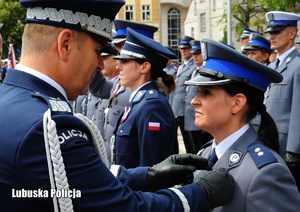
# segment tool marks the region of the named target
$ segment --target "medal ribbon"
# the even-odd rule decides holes
[[[118,84],[117,85],[114,91],[113,95],[116,97],[122,89],[124,87],[122,85]]]
[[[126,106],[124,112],[123,117],[122,115],[121,122],[123,123],[126,119],[128,115],[131,110],[131,107]]]

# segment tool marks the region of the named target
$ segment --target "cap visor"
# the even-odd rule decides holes
[[[250,36],[248,35],[244,35],[240,36],[240,39],[248,38]]]
[[[117,49],[114,44],[112,44],[110,40],[100,37],[99,37],[92,35],[91,35],[94,39],[101,43],[103,46],[102,52],[104,52],[115,55],[119,55],[120,54],[118,50]]]
[[[116,44],[126,41],[126,38],[117,38],[113,40],[112,43],[115,44]]]
[[[265,33],[274,32],[280,31],[286,28],[288,26],[283,25],[285,26],[281,25],[274,25],[276,26],[272,26],[268,27],[266,31],[265,32]]]
[[[130,56],[125,54],[121,54],[117,56],[112,57],[114,58],[112,59],[121,60],[125,60],[123,59],[127,60],[125,59],[129,60],[132,59],[130,60],[142,59],[140,58],[136,58],[138,57]]]
[[[224,79],[220,80],[211,78],[210,77],[206,77],[199,75],[189,80],[184,83],[186,85],[203,86],[211,86],[227,84],[233,82],[231,79]]]

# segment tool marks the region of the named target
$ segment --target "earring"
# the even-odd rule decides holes
[[[235,113],[236,112],[232,111],[232,115],[235,115]]]

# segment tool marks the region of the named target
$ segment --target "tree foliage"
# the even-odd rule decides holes
[[[16,57],[18,57],[21,49],[21,39],[25,23],[26,11],[26,9],[25,9],[20,5],[18,0],[0,0],[0,23],[4,24],[2,29],[1,32],[3,39],[3,58],[7,57],[8,52],[9,44],[12,43],[14,44],[14,48],[16,52]]]
[[[297,12],[300,10],[299,5],[300,7],[300,0],[232,0],[231,3],[231,13],[232,19],[234,19],[236,23],[232,29],[235,33],[237,41],[238,40],[243,30],[243,26],[249,27],[262,33],[262,26],[266,24],[265,16],[264,16],[266,12],[271,11]],[[226,25],[227,18],[226,20],[227,13],[226,9],[225,9],[222,17],[217,23],[223,26],[227,26]],[[226,2],[224,8],[228,8],[227,7]]]

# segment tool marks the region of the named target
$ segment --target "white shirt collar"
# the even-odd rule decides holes
[[[222,156],[232,144],[236,142],[238,139],[240,137],[246,132],[249,127],[249,124],[245,124],[244,126],[237,131],[232,134],[226,138],[218,144],[213,139],[212,148],[212,149],[215,148],[215,151],[218,158],[221,158]]]
[[[67,101],[68,99],[66,93],[62,87],[56,82],[52,79],[44,74],[38,71],[27,66],[21,64],[17,64],[16,67],[17,70],[22,71],[37,77],[42,80],[54,87],[64,96]]]

